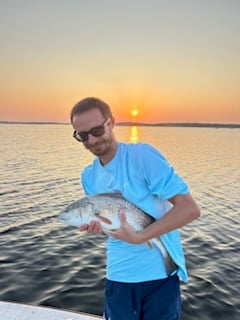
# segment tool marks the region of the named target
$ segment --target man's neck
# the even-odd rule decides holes
[[[118,146],[118,145],[117,141],[113,141],[113,142],[110,149],[109,148],[109,152],[105,155],[98,158],[103,166],[110,162],[114,157],[116,153]]]

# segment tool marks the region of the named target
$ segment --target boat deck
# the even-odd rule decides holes
[[[38,306],[34,306],[18,303],[6,302],[0,301],[0,319],[3,320],[98,320],[104,318],[97,316],[84,313],[72,312],[64,310],[52,308]]]

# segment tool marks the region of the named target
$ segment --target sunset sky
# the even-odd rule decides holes
[[[240,123],[240,0],[234,0],[66,0],[0,0],[0,41],[1,45],[0,98],[0,121],[52,121],[69,122],[69,113],[72,106],[81,99],[87,96],[97,96],[111,105],[117,121],[133,120],[133,109],[137,110],[135,118],[139,121],[148,122],[185,122]]]

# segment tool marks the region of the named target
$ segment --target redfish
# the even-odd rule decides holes
[[[92,221],[99,221],[105,233],[108,234],[108,231],[116,229],[121,227],[121,222],[119,218],[119,213],[120,211],[124,212],[129,225],[137,231],[141,231],[150,224],[154,222],[153,218],[125,199],[121,194],[115,193],[101,193],[103,194],[88,195],[68,205],[59,215],[59,220],[65,224],[72,226],[79,227],[84,224],[88,224]],[[157,246],[163,256],[165,263],[167,274],[171,274],[177,267],[169,255],[163,244],[159,238],[154,238],[147,242],[147,245],[151,248],[153,244]]]

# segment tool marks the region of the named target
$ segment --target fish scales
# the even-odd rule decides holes
[[[128,223],[138,231],[144,229],[148,225],[154,221],[154,219],[133,205],[120,195],[116,194],[111,195],[107,194],[98,194],[90,197],[91,201],[92,199],[95,206],[95,212],[102,216],[107,216],[111,220],[115,222],[115,225],[110,227],[107,226],[108,229],[111,229],[120,227],[120,221],[118,218],[118,213],[122,211],[125,213]]]

